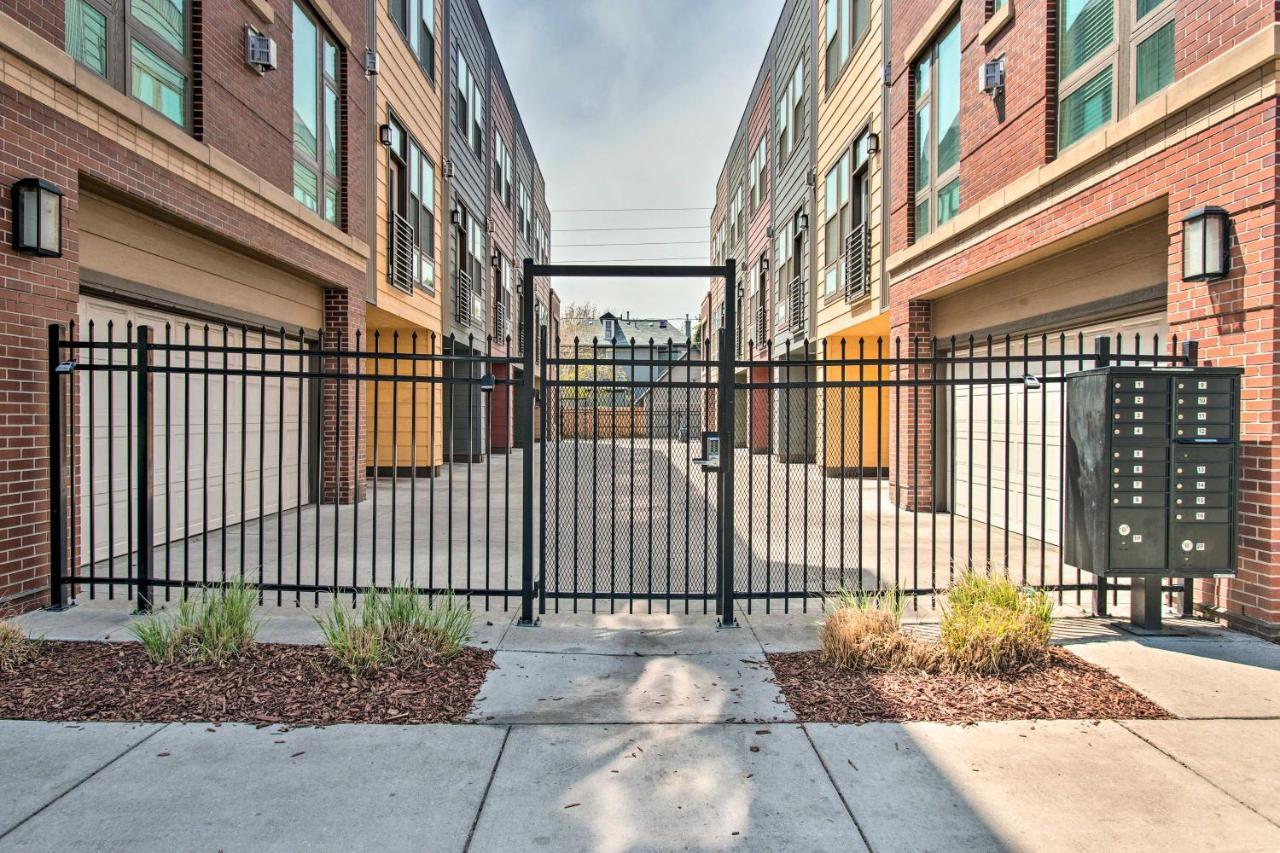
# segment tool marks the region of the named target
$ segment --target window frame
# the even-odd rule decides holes
[[[961,157],[958,138],[956,162],[939,173],[940,121],[940,90],[944,78],[940,70],[941,46],[954,33],[959,44],[960,58],[962,65],[963,39],[960,16],[955,15],[939,28],[924,48],[915,56],[910,65],[911,107],[912,125],[910,155],[913,159],[913,183],[909,188],[913,227],[913,242],[927,236],[957,215],[962,208],[958,200],[955,212],[944,221],[938,221],[939,211],[938,201],[944,191],[955,183],[959,194]],[[921,124],[920,117],[923,112],[928,121],[926,146],[927,168],[922,176],[921,168]],[[952,83],[956,86],[957,130],[963,118],[961,81],[957,78]],[[927,63],[928,77],[925,88],[921,88],[921,67]],[[922,230],[920,212],[922,202],[928,203]]]
[[[71,29],[65,26],[68,1],[63,1],[64,30],[63,50],[80,65],[108,82],[111,86],[147,108],[194,135],[193,113],[194,87],[193,15],[192,0],[183,0],[183,50],[180,54],[161,36],[133,14],[133,0],[74,0],[104,17],[105,45],[105,75],[79,59],[66,41]],[[133,61],[133,46],[135,41],[154,54],[163,62],[184,77],[182,105],[183,121],[177,122],[133,93],[132,79]]]
[[[513,168],[511,149],[506,143],[500,133],[494,133],[494,142],[495,183],[493,189],[505,208],[510,212],[513,203],[512,182]]]
[[[343,205],[344,201],[343,166],[345,139],[342,104],[345,100],[342,70],[345,59],[345,47],[327,27],[323,19],[300,0],[293,0],[292,7],[302,13],[316,29],[316,79],[317,157],[313,162],[293,141],[291,162],[313,171],[317,178],[317,205],[314,209],[299,197],[296,176],[293,187],[293,198],[336,227],[343,228]],[[325,96],[331,85],[335,100],[334,130],[335,147],[332,173],[327,167],[328,123],[326,115]],[[334,216],[329,218],[325,207],[326,189],[334,188],[335,199]],[[334,72],[331,76],[326,69],[325,46],[332,46],[334,53]],[[291,83],[291,110],[298,96],[296,76]],[[297,48],[297,33],[291,33],[292,46],[296,64]]]
[[[1060,9],[1054,38],[1058,47],[1059,59],[1055,71],[1057,82],[1056,110],[1058,131],[1055,146],[1059,153],[1078,143],[1098,130],[1115,122],[1132,112],[1141,102],[1137,100],[1137,64],[1138,46],[1173,21],[1176,46],[1176,0],[1161,0],[1140,21],[1137,16],[1138,0],[1111,0],[1112,18],[1112,38],[1110,44],[1063,77],[1061,47],[1063,39],[1064,9]],[[1062,136],[1063,121],[1062,107],[1067,98],[1088,84],[1109,67],[1111,71],[1111,108],[1109,118],[1093,130],[1065,144]],[[1148,97],[1155,95],[1166,86],[1152,92]],[[1177,80],[1176,73],[1169,85]]]
[[[791,74],[787,77],[787,85],[775,106],[775,120],[777,124],[777,140],[778,160],[781,165],[787,163],[799,147],[804,134],[802,110],[804,109],[804,58],[800,57],[796,62]]]
[[[763,207],[767,191],[767,149],[766,144],[769,134],[763,133],[758,141],[750,161],[749,180],[749,213],[753,216]]]
[[[394,215],[400,215],[413,229],[414,265],[409,292],[420,289],[433,296],[437,289],[436,277],[438,272],[436,234],[435,196],[438,180],[435,163],[393,110],[388,107],[387,120],[392,129],[393,141],[388,148],[387,179],[389,188],[396,195],[387,197],[388,242],[394,240]],[[399,290],[406,290],[394,284],[394,270],[388,265],[387,278]],[[418,162],[417,172],[418,184],[416,191],[413,185],[415,156]],[[424,199],[429,177],[430,199]],[[425,277],[428,263],[431,271],[429,282]],[[416,198],[416,211],[411,209]]]
[[[480,83],[471,68],[459,43],[455,48],[454,117],[453,127],[462,129],[462,136],[468,143],[467,147],[475,157],[483,161],[485,155],[484,148],[485,98],[480,89]]]
[[[435,13],[435,0],[388,0],[388,13],[401,37],[414,55],[434,89],[437,81],[435,56],[437,47]],[[409,17],[414,17],[419,25],[427,23],[426,27],[418,26],[416,36],[406,31]],[[422,12],[429,5],[431,10],[430,19],[423,17]],[[428,39],[430,49],[425,51]]]
[[[820,13],[820,49],[824,71],[824,95],[830,92],[839,81],[869,30],[870,9],[867,0],[824,0]],[[838,40],[843,53],[834,65],[829,61],[833,42]],[[831,19],[829,10],[832,3],[836,3],[835,32],[829,32],[828,26]]]

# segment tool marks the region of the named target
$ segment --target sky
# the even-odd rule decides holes
[[[522,119],[545,177],[552,216],[552,262],[665,259],[653,263],[694,264],[709,262],[709,220],[719,174],[782,6],[781,0],[480,0]],[[649,317],[696,317],[708,283],[705,279],[565,279],[552,280],[564,306],[589,301],[599,308]],[[655,245],[596,245],[647,242]]]

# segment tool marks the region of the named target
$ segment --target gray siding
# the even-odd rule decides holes
[[[481,221],[488,215],[487,170],[491,135],[488,126],[491,108],[488,102],[487,83],[484,88],[486,132],[484,157],[478,157],[470,144],[468,130],[456,124],[458,70],[457,57],[461,52],[471,73],[487,82],[489,51],[481,34],[478,9],[472,0],[448,0],[448,97],[444,100],[448,108],[446,119],[450,130],[447,134],[448,156],[454,164],[454,177],[448,182],[450,212],[460,204]],[[469,334],[484,335],[483,327],[478,317],[473,326],[465,327],[456,323],[455,284],[459,262],[465,251],[465,245],[460,245],[456,228],[449,226],[449,286],[446,291],[444,327],[446,336],[452,332],[464,340]],[[479,287],[488,282],[473,283],[473,287]],[[487,279],[488,267],[486,263],[483,267]]]

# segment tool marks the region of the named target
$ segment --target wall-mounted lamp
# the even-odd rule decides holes
[[[880,141],[878,133],[868,133],[866,141],[866,149],[868,154],[875,154],[879,152],[880,148]]]
[[[44,257],[62,257],[61,240],[62,191],[52,183],[38,178],[27,178],[18,181],[11,186],[13,216],[12,223],[12,244],[15,251]]]
[[[1183,220],[1183,281],[1198,281],[1218,279],[1227,276],[1229,269],[1229,239],[1230,221],[1228,212],[1222,208],[1213,206],[1203,206],[1188,213]]]
[[[451,210],[450,219],[452,225],[459,226],[462,224],[462,214],[461,209],[455,208]]]
[[[769,269],[769,260],[767,255],[762,255],[760,259],[760,267],[763,272],[767,272]]]
[[[502,257],[500,253],[495,252],[491,257],[491,264],[495,269],[501,266]]]
[[[386,123],[379,125],[378,132],[379,143],[389,148],[393,143],[393,127],[389,124]]]
[[[797,214],[796,219],[796,225],[799,231],[806,231],[808,228],[809,222],[807,213],[802,212]]]

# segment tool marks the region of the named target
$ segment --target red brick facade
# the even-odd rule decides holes
[[[0,318],[3,330],[4,429],[0,441],[0,473],[5,498],[0,508],[0,610],[26,609],[46,600],[49,571],[49,531],[47,325],[75,319],[79,297],[80,248],[79,201],[87,190],[256,259],[263,259],[325,288],[325,338],[363,328],[365,268],[351,247],[335,240],[329,227],[286,216],[265,219],[252,211],[270,206],[248,192],[232,200],[189,177],[203,167],[187,156],[185,145],[172,147],[169,160],[184,171],[168,169],[154,153],[170,144],[104,106],[103,131],[80,120],[65,105],[82,96],[55,58],[53,67],[43,65],[50,53],[43,48],[29,57],[0,48],[0,57],[9,69],[58,92],[56,103],[0,84],[0,262],[3,296]],[[247,4],[207,1],[193,4],[195,39],[192,100],[200,139],[275,190],[276,199],[292,194],[291,7],[289,0],[271,0],[275,19],[269,24]],[[346,213],[340,219],[354,240],[365,241],[364,184],[368,173],[363,159],[368,90],[364,85],[365,10],[360,0],[332,0],[351,41],[340,76],[347,80],[344,112]],[[23,177],[45,178],[64,190],[62,258],[41,259],[15,253],[11,248],[11,208],[7,187]],[[6,2],[4,25],[15,40],[43,38],[60,50],[63,42],[63,3]],[[279,49],[279,69],[260,76],[243,62],[244,25],[251,24],[275,38]],[[346,426],[353,448],[364,448],[354,438],[362,413],[349,405]],[[343,500],[353,495],[354,465],[340,479]],[[336,470],[326,470],[325,481],[331,486]]]
[[[1031,252],[1049,253],[1057,243],[1143,208],[1166,211],[1168,234],[1166,314],[1170,334],[1198,342],[1202,364],[1245,367],[1243,416],[1239,578],[1202,584],[1196,601],[1249,629],[1280,636],[1280,416],[1275,359],[1280,346],[1274,307],[1278,295],[1277,160],[1280,132],[1276,98],[1265,96],[1268,78],[1273,86],[1275,62],[1262,55],[1256,66],[1233,77],[1220,75],[1204,95],[1127,139],[1114,141],[1089,159],[1069,149],[1056,161],[1055,3],[1017,3],[1016,18],[985,46],[976,38],[988,12],[985,3],[967,0],[961,5],[962,81],[975,80],[980,62],[1005,54],[1009,86],[996,101],[969,85],[961,85],[961,214],[950,236],[931,235],[914,251],[910,240],[910,156],[893,158],[891,223],[891,324],[905,351],[914,337],[931,335],[927,307],[941,288],[979,280],[998,267],[1010,268]],[[1276,5],[1265,0],[1198,1],[1176,6],[1175,87],[1211,63],[1241,62],[1231,49],[1256,45],[1277,19]],[[1210,282],[1181,281],[1181,219],[1191,210],[1206,203],[1227,208],[1232,219],[1231,272],[1227,278]],[[895,6],[891,135],[893,151],[912,151],[907,45],[937,4],[935,0],[908,0]],[[896,447],[892,471],[899,470],[898,454],[918,454],[921,463],[908,465],[916,478],[929,479],[930,447]],[[990,197],[1042,167],[1040,185],[1014,199]],[[913,509],[932,499],[929,488],[904,475],[905,505]],[[964,215],[982,204],[981,219]]]

